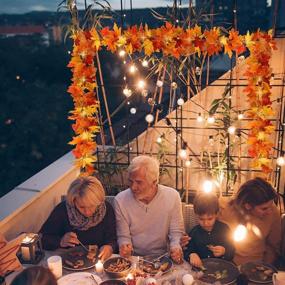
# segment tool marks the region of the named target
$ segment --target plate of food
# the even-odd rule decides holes
[[[199,270],[203,272],[203,273],[199,280],[208,283],[220,282],[221,284],[226,285],[233,284],[236,280],[240,273],[237,267],[231,262],[218,258],[208,258],[202,260],[203,264],[203,267]]]
[[[171,269],[173,265],[173,263],[171,259],[169,257],[165,256],[163,257],[155,262],[156,263],[152,262],[155,258],[156,257],[143,257],[142,261],[140,263],[140,269],[149,274],[153,276],[160,272],[163,274],[164,274],[168,273]],[[155,264],[159,264],[159,266],[155,266]]]
[[[261,262],[255,261],[257,262],[249,262],[242,265],[240,269],[242,273],[244,273],[250,281],[257,283],[265,284],[268,283],[272,282],[272,275],[277,272],[277,269],[273,266],[269,264]]]
[[[69,249],[61,255],[62,258],[63,268],[74,271],[80,271],[94,267],[96,262],[98,251],[98,247],[95,245],[89,245],[88,247],[89,251],[87,253],[87,250],[80,246],[75,247]]]
[[[57,280],[57,284],[60,285],[98,285],[102,282],[101,278],[94,274],[87,272],[75,272],[77,273],[72,273],[64,276]]]
[[[104,261],[103,266],[104,270],[110,277],[115,278],[121,278],[127,276],[128,273],[131,268],[132,264],[131,261],[125,258],[118,256],[120,257],[112,257]]]

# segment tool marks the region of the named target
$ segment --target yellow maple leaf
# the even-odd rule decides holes
[[[150,56],[154,51],[153,43],[148,39],[146,39],[143,44],[144,50],[146,55]]]
[[[101,43],[99,35],[96,30],[95,28],[92,28],[90,32],[91,33],[92,45],[92,46],[96,48],[96,50],[100,50],[99,49],[101,45]]]
[[[79,167],[81,168],[85,168],[87,166],[92,166],[95,161],[96,163],[96,157],[91,155],[92,156],[85,156],[75,160],[75,164]]]
[[[247,33],[244,38],[245,38],[245,42],[246,46],[250,49],[251,47],[254,43],[254,41],[252,41],[252,34],[249,33],[251,32],[247,31]]]
[[[94,134],[90,132],[86,131],[82,132],[80,136],[82,140],[92,140],[92,139],[94,136]]]

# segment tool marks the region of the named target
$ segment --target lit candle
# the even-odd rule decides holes
[[[129,273],[126,278],[126,280],[130,280],[134,279],[134,277],[132,273]]]
[[[103,264],[100,260],[95,264],[96,272],[99,273],[103,273]]]
[[[31,242],[32,240],[33,239],[27,236],[23,239],[22,243],[27,245],[28,246],[22,246],[21,249],[22,259],[28,261],[31,259],[30,253],[30,249],[28,245]]]

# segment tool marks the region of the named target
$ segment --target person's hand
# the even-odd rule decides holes
[[[73,232],[69,232],[65,234],[62,238],[60,242],[60,246],[63,247],[74,247],[74,246],[79,244],[78,237],[77,239],[77,234]]]
[[[170,255],[173,261],[177,263],[177,264],[181,264],[183,261],[183,253],[181,247],[174,247],[170,249]]]
[[[225,248],[222,246],[208,246],[209,250],[212,251],[214,256],[216,257],[220,257],[224,255],[225,253]]]
[[[131,256],[133,251],[133,247],[132,244],[125,244],[121,245],[119,249],[119,253],[121,256],[126,258]]]
[[[199,256],[197,256],[199,255],[195,253],[191,253],[189,257],[190,264],[196,267],[201,268],[203,265],[201,260]]]
[[[100,252],[98,256],[100,260],[101,259],[103,261],[107,259],[112,255],[113,251],[113,250],[112,246],[108,245],[105,245],[100,248]]]
[[[191,237],[189,237],[185,232],[180,239],[180,244],[183,249],[185,249],[191,239]]]

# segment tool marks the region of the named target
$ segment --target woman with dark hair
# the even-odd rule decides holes
[[[281,229],[281,221],[280,214],[274,202],[277,198],[277,194],[271,184],[261,178],[257,177],[246,182],[241,186],[233,199],[226,203],[220,202],[220,214],[219,219],[229,225],[233,232],[240,223],[247,227],[247,234],[245,238],[239,242],[235,242],[236,253],[235,254],[234,260],[238,265],[250,261],[262,261],[270,263],[274,263],[280,251]]]
[[[11,285],[57,285],[57,282],[54,276],[50,270],[41,266],[34,266],[25,269],[15,277],[11,283]]]

